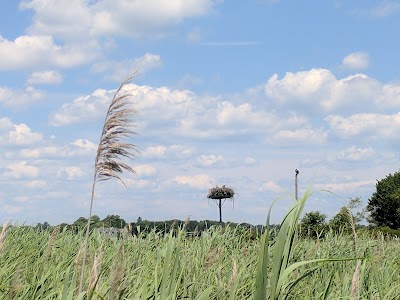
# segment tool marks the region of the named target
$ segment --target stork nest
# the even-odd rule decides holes
[[[233,198],[235,194],[235,191],[231,188],[224,185],[221,187],[217,186],[210,189],[209,189],[208,193],[207,198],[212,199],[222,199]]]

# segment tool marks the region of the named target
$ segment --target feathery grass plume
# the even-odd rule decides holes
[[[50,237],[46,247],[45,256],[45,257],[50,259],[53,246],[58,234],[59,234],[60,230],[60,226],[55,226],[53,230]]]
[[[350,299],[352,300],[356,300],[360,299],[360,286],[359,288],[360,280],[360,269],[361,261],[357,261],[356,269],[355,270],[352,279],[351,291],[350,295]]]
[[[123,242],[119,247],[116,254],[114,255],[113,262],[111,268],[111,272],[110,277],[111,275],[110,294],[109,299],[120,299],[121,294],[128,288],[128,284],[124,282],[126,275],[126,265],[124,247]]]
[[[4,242],[7,235],[7,232],[9,228],[10,224],[10,222],[5,222],[7,223],[3,224],[2,230],[0,234],[0,254],[4,246]]]
[[[103,251],[101,250],[99,254],[96,253],[94,259],[93,265],[90,273],[89,282],[87,293],[87,299],[91,299],[93,294],[93,292],[97,284],[100,277],[101,272],[103,255]]]
[[[89,213],[88,221],[86,229],[86,235],[84,243],[84,251],[79,289],[79,293],[82,292],[85,269],[85,264],[87,253],[87,246],[90,228],[90,222],[92,215],[93,204],[96,182],[108,180],[112,178],[118,179],[126,186],[120,177],[124,170],[132,173],[136,172],[127,164],[120,159],[126,158],[130,159],[134,158],[138,150],[136,145],[122,142],[122,138],[126,138],[136,134],[132,128],[136,126],[131,117],[136,114],[136,110],[130,107],[129,93],[123,90],[132,80],[134,76],[131,76],[121,84],[115,93],[113,97],[105,118],[101,136],[96,155],[94,167],[94,173]]]
[[[352,230],[353,242],[353,250],[356,251],[357,249],[357,239],[356,226],[353,215],[351,211],[347,206],[346,209],[346,210],[348,214],[349,218],[349,222]]]
[[[19,293],[23,290],[26,283],[26,280],[24,280],[24,275],[23,277],[24,270],[22,267],[18,267],[14,273],[13,273],[10,286],[9,292],[8,292],[10,299],[16,299]]]
[[[235,284],[238,273],[238,269],[236,260],[233,259],[232,273],[230,278],[229,283],[230,288],[232,288],[234,285]]]

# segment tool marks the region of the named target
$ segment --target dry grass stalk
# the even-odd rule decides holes
[[[233,260],[232,273],[230,278],[230,282],[229,283],[231,288],[232,288],[236,280],[238,273],[237,263],[236,260]]]
[[[7,223],[3,224],[2,230],[0,234],[0,251],[1,253],[4,247],[4,243],[7,235],[7,232],[10,226],[10,222],[5,222]]]
[[[48,258],[51,256],[53,246],[58,234],[59,234],[60,230],[60,226],[56,226],[53,230],[51,234],[48,242],[47,245],[45,253],[45,257]]]
[[[223,254],[224,250],[224,248],[219,247],[211,250],[208,254],[203,264],[203,267],[206,268],[210,267],[217,261],[219,261]]]
[[[18,268],[13,274],[12,276],[11,283],[9,291],[9,295],[10,299],[16,299],[16,298],[20,292],[24,289],[25,283],[24,284],[25,281],[23,275],[24,272],[22,268]]]
[[[87,291],[88,299],[91,299],[94,290],[97,284],[100,277],[101,270],[102,264],[103,253],[101,250],[99,254],[96,253],[94,259],[93,265],[90,273],[89,280],[88,290]]]
[[[85,264],[87,253],[87,246],[90,229],[90,222],[92,215],[95,186],[97,181],[103,181],[115,178],[119,180],[125,185],[119,175],[125,170],[132,173],[136,172],[128,165],[120,160],[124,158],[134,158],[138,148],[133,144],[122,142],[122,139],[137,134],[131,129],[136,126],[131,117],[137,113],[134,109],[130,107],[129,94],[125,89],[126,85],[130,83],[134,76],[132,76],[122,83],[115,93],[107,112],[104,122],[99,144],[97,150],[94,167],[94,173],[88,221],[86,231],[82,267],[79,288],[79,294],[82,290],[85,270]]]
[[[115,256],[114,255],[114,260],[113,264],[111,268],[111,280],[110,299],[117,299],[118,295],[125,289],[128,287],[124,284],[124,282],[126,271],[124,255],[124,249],[123,244],[121,244]]]
[[[350,297],[351,300],[356,300],[360,299],[360,292],[359,285],[360,277],[359,279],[360,273],[360,261],[357,261],[357,263],[355,271],[353,275],[352,282]]]
[[[349,222],[352,230],[353,242],[353,250],[356,251],[357,247],[357,241],[356,226],[353,215],[351,212],[352,211],[348,208],[346,208],[347,212],[349,216]]]

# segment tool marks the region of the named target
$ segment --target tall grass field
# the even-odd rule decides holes
[[[79,294],[79,281],[82,268],[82,256],[85,232],[72,233],[68,231],[48,230],[37,230],[32,227],[13,227],[3,230],[0,237],[0,299],[193,299],[400,299],[400,241],[380,235],[374,238],[359,234],[354,245],[354,237],[350,235],[327,233],[321,241],[297,236],[298,218],[306,197],[295,202],[292,208],[283,220],[277,233],[267,230],[260,238],[250,239],[246,230],[233,227],[213,227],[200,237],[188,238],[182,228],[165,235],[154,232],[133,237],[127,231],[118,238],[106,236],[94,231],[90,234],[86,262],[87,267],[84,276],[84,290]]]

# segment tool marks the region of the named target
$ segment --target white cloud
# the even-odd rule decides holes
[[[219,110],[217,116],[217,120],[219,124],[224,125],[234,125],[238,126],[244,123],[246,124],[261,125],[266,125],[275,123],[277,121],[277,117],[275,115],[264,112],[259,112],[253,111],[253,106],[249,103],[241,104],[235,107],[232,103],[225,101],[218,104]]]
[[[138,176],[141,178],[147,177],[151,177],[157,174],[157,170],[154,166],[146,164],[147,165],[142,165],[134,166],[133,168]]]
[[[200,189],[207,189],[211,186],[212,186],[214,182],[213,178],[208,175],[202,174],[198,174],[200,175],[188,176],[177,176],[172,180],[181,185],[187,185],[193,188]]]
[[[346,111],[359,111],[361,105],[364,110],[371,111],[381,110],[382,111],[391,109],[400,105],[400,84],[383,84],[371,78],[364,74],[356,74],[338,80],[331,71],[324,69],[312,69],[308,71],[302,71],[295,73],[288,72],[282,79],[278,79],[278,74],[273,75],[268,81],[265,87],[265,94],[274,100],[280,106],[286,105],[293,109],[305,111],[318,111],[328,112],[346,109]]]
[[[9,132],[9,141],[11,144],[20,145],[25,145],[35,143],[42,140],[42,135],[39,133],[32,132],[30,128],[25,124],[20,124],[18,125],[14,125],[14,130]]]
[[[244,159],[244,163],[247,165],[254,165],[257,161],[255,158],[251,157],[247,157]]]
[[[168,150],[170,153],[172,155],[179,158],[186,158],[190,157],[195,153],[195,149],[193,147],[184,145],[175,144],[168,147]]]
[[[167,147],[165,146],[150,146],[152,147],[147,147],[142,153],[141,151],[141,156],[148,158],[161,158],[165,157],[165,154],[167,150]]]
[[[42,134],[36,132],[32,132],[32,131],[27,125],[23,123],[19,124],[15,124],[8,118],[0,118],[0,142],[5,144],[18,145],[26,145],[35,143],[42,140]]]
[[[303,129],[289,130],[280,130],[271,137],[267,139],[267,143],[280,144],[287,144],[306,145],[325,144],[327,140],[327,136],[328,136],[327,132],[321,129],[301,128]]]
[[[105,78],[120,82],[124,80],[129,77],[132,73],[137,71],[139,75],[150,70],[158,67],[162,65],[161,56],[153,54],[147,53],[145,55],[139,58],[131,59],[120,61],[105,61],[94,64],[91,68],[93,72],[98,73],[105,73]]]
[[[27,165],[27,161],[20,161],[22,162],[12,163],[7,165],[6,167],[7,171],[5,173],[4,171],[4,176],[12,178],[18,178],[16,179],[28,177],[34,178],[39,176],[39,168],[35,166],[33,166]]]
[[[42,91],[38,90],[31,86],[27,86],[24,90],[15,90],[5,87],[0,87],[0,103],[7,107],[24,109],[24,108],[43,99],[44,98],[44,94]]]
[[[98,89],[88,96],[80,97],[76,98],[72,103],[67,103],[63,104],[61,108],[56,112],[50,115],[49,121],[52,126],[63,126],[72,124],[77,123],[83,123],[87,122],[92,121],[104,115],[107,108],[115,91],[113,90],[109,91]]]
[[[354,145],[338,153],[336,158],[339,160],[346,161],[361,161],[371,159],[375,154],[375,152],[372,147],[364,148],[358,148]]]
[[[264,183],[263,183],[261,187],[260,186],[259,191],[267,191],[277,193],[281,193],[283,191],[282,187],[278,185],[278,184],[273,181],[269,181]]]
[[[59,72],[53,70],[49,70],[47,71],[39,72],[35,72],[31,74],[27,81],[28,85],[39,84],[56,84],[61,83],[63,79],[62,76]]]
[[[156,183],[152,180],[138,179],[132,179],[126,178],[128,179],[124,179],[124,184],[125,182],[126,186],[135,188],[136,189],[143,189],[154,188]]]
[[[69,179],[67,180],[74,180],[78,178],[82,177],[86,175],[84,171],[79,167],[75,166],[70,166],[68,167],[64,167],[57,171],[57,177]]]
[[[380,1],[379,5],[371,9],[370,12],[374,17],[385,17],[393,14],[400,11],[400,4],[398,1],[384,0],[385,1]]]
[[[161,36],[169,26],[177,24],[187,18],[199,16],[206,14],[211,11],[214,5],[220,1],[212,0],[172,0],[167,2],[160,0],[134,1],[114,0],[105,0],[92,3],[82,0],[59,0],[55,2],[46,0],[33,0],[23,2],[20,7],[23,9],[32,9],[35,13],[33,18],[34,22],[27,32],[38,34],[54,35],[68,39],[75,39],[79,37],[109,35],[123,35],[135,37],[148,37]]]
[[[84,48],[82,45],[69,45],[61,46],[54,43],[53,37],[43,35],[35,36],[25,35],[17,38],[13,41],[8,40],[0,36],[0,55],[3,59],[0,60],[0,70],[6,71],[11,70],[23,70],[36,68],[59,67],[66,68],[88,63],[94,59],[97,55],[96,43],[93,44],[87,43]]]
[[[13,215],[14,215],[21,212],[23,209],[23,207],[14,205],[4,205],[3,207],[2,205],[2,209],[6,214]]]
[[[89,140],[85,139],[77,139],[71,143],[72,146],[77,148],[78,149],[85,153],[89,153],[91,154],[96,152],[98,147],[99,146],[95,144]]]
[[[197,160],[201,165],[205,166],[209,166],[219,162],[223,161],[224,159],[222,155],[211,155],[205,156],[207,155],[201,155]]]
[[[337,183],[317,184],[313,185],[313,189],[318,190],[325,190],[336,193],[339,192],[344,192],[347,194],[358,190],[362,188],[368,187],[375,186],[376,182],[376,180],[366,180],[362,181],[354,181]]]
[[[369,139],[387,139],[400,138],[400,113],[391,115],[375,114],[361,113],[359,114],[355,114],[348,117],[344,117],[339,115],[332,115],[325,118],[325,119],[329,124],[332,130],[337,136],[347,138],[362,135]]]
[[[352,70],[362,70],[368,68],[369,64],[369,56],[367,53],[363,52],[355,52],[348,55],[343,59],[342,63],[342,67]]]
[[[33,181],[28,181],[25,185],[26,187],[34,189],[42,189],[46,187],[47,186],[47,182],[44,180],[31,180]],[[23,198],[21,202],[25,202],[27,201],[22,201],[24,200]]]
[[[29,159],[34,159],[46,157],[56,157],[61,158],[65,157],[88,156],[94,156],[97,150],[97,145],[86,139],[78,139],[64,146],[48,146],[33,148],[25,148],[18,152],[18,156],[22,158]],[[9,157],[16,157],[16,153],[10,153]]]

